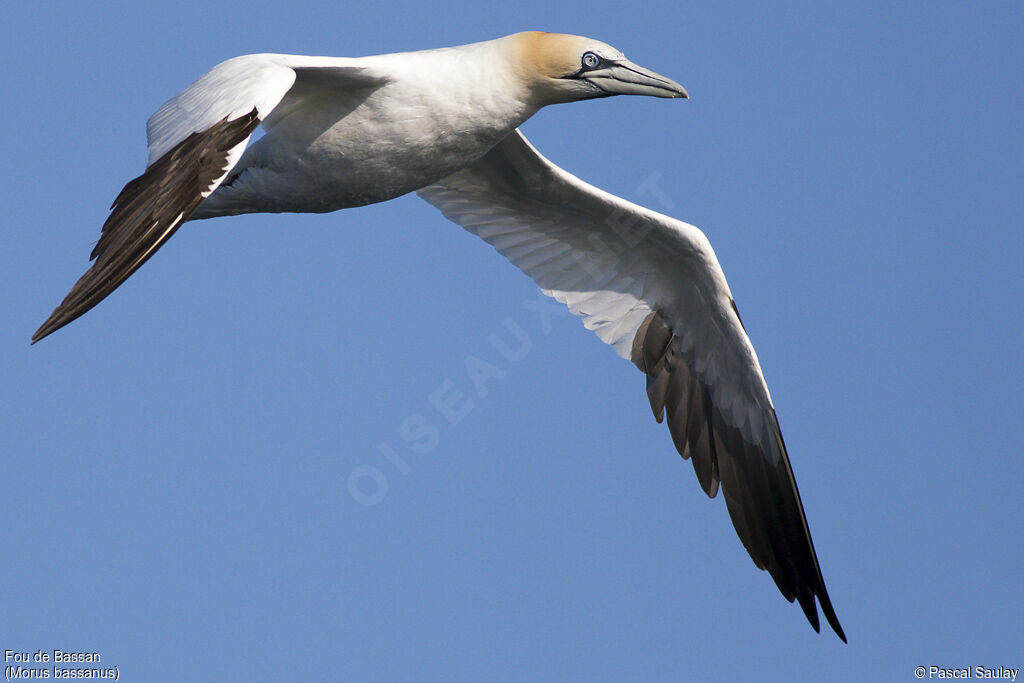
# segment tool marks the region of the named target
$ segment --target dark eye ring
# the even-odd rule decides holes
[[[600,61],[599,57],[593,52],[585,52],[582,57],[582,63],[585,68],[590,69],[596,68],[599,65]]]

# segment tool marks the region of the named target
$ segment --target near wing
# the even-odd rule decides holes
[[[659,423],[666,415],[673,442],[682,456],[691,459],[701,486],[713,498],[721,486],[734,527],[756,565],[769,572],[788,601],[798,600],[813,628],[820,629],[815,597],[833,630],[846,641],[826,590],[771,399],[752,346],[744,330],[720,265],[705,235],[697,228],[631,203],[589,185],[547,161],[516,130],[479,161],[418,193],[452,220],[489,243],[535,281],[547,295],[563,303],[604,341],[646,373],[648,398]]]
[[[261,54],[238,57],[221,63],[161,107],[148,121],[149,161],[145,173],[127,184],[118,196],[89,259],[95,261],[32,338],[34,343],[82,315],[118,287],[167,241],[180,225],[189,219],[201,202],[219,186],[241,156],[252,132],[276,110],[289,109],[289,93],[296,81],[323,88],[368,87],[384,81],[350,59]],[[277,110],[273,120],[280,120],[282,112]]]

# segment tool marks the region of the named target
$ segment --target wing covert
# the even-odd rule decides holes
[[[275,54],[267,53],[240,56],[224,61],[211,69],[192,84],[163,104],[147,121],[147,139],[149,147],[149,164],[153,163],[190,134],[206,130],[225,117],[233,120],[255,109],[259,119],[264,122],[272,121],[271,115],[298,80],[323,88],[348,88],[378,85],[386,80],[386,76],[368,66],[360,59]]]

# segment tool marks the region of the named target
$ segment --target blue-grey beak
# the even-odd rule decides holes
[[[579,78],[589,81],[603,91],[609,94],[642,95],[669,98],[688,98],[688,93],[681,85],[665,77],[626,60],[618,60],[603,68],[583,73]]]

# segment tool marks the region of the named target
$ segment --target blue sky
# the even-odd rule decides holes
[[[394,4],[389,7],[327,2],[174,3],[3,2],[0,8],[3,114],[2,329],[0,649],[97,651],[128,680],[406,679],[589,680],[649,679],[911,680],[914,667],[1024,666],[1022,361],[1022,12],[1020,3],[614,3]],[[353,56],[466,43],[533,28],[590,35],[688,87],[691,101],[618,98],[550,108],[527,123],[523,131],[548,158],[599,186],[700,226],[716,248],[769,382],[832,600],[851,643],[813,631],[742,550],[720,498],[709,502],[650,414],[642,376],[567,315],[540,316],[536,287],[492,250],[415,197],[336,214],[250,216],[188,224],[137,274],[91,313],[30,349],[28,339],[81,273],[114,195],[146,162],[144,123],[152,110],[211,66],[233,55],[265,51]],[[504,360],[488,341],[508,320],[527,333],[531,347],[520,360]],[[450,386],[475,402],[454,426],[432,407],[429,396]],[[388,485],[377,505],[364,505],[350,493],[349,479],[374,467]],[[478,397],[465,371],[467,357],[494,363],[504,374]],[[434,427],[437,445],[414,452],[402,437],[403,423]]]

